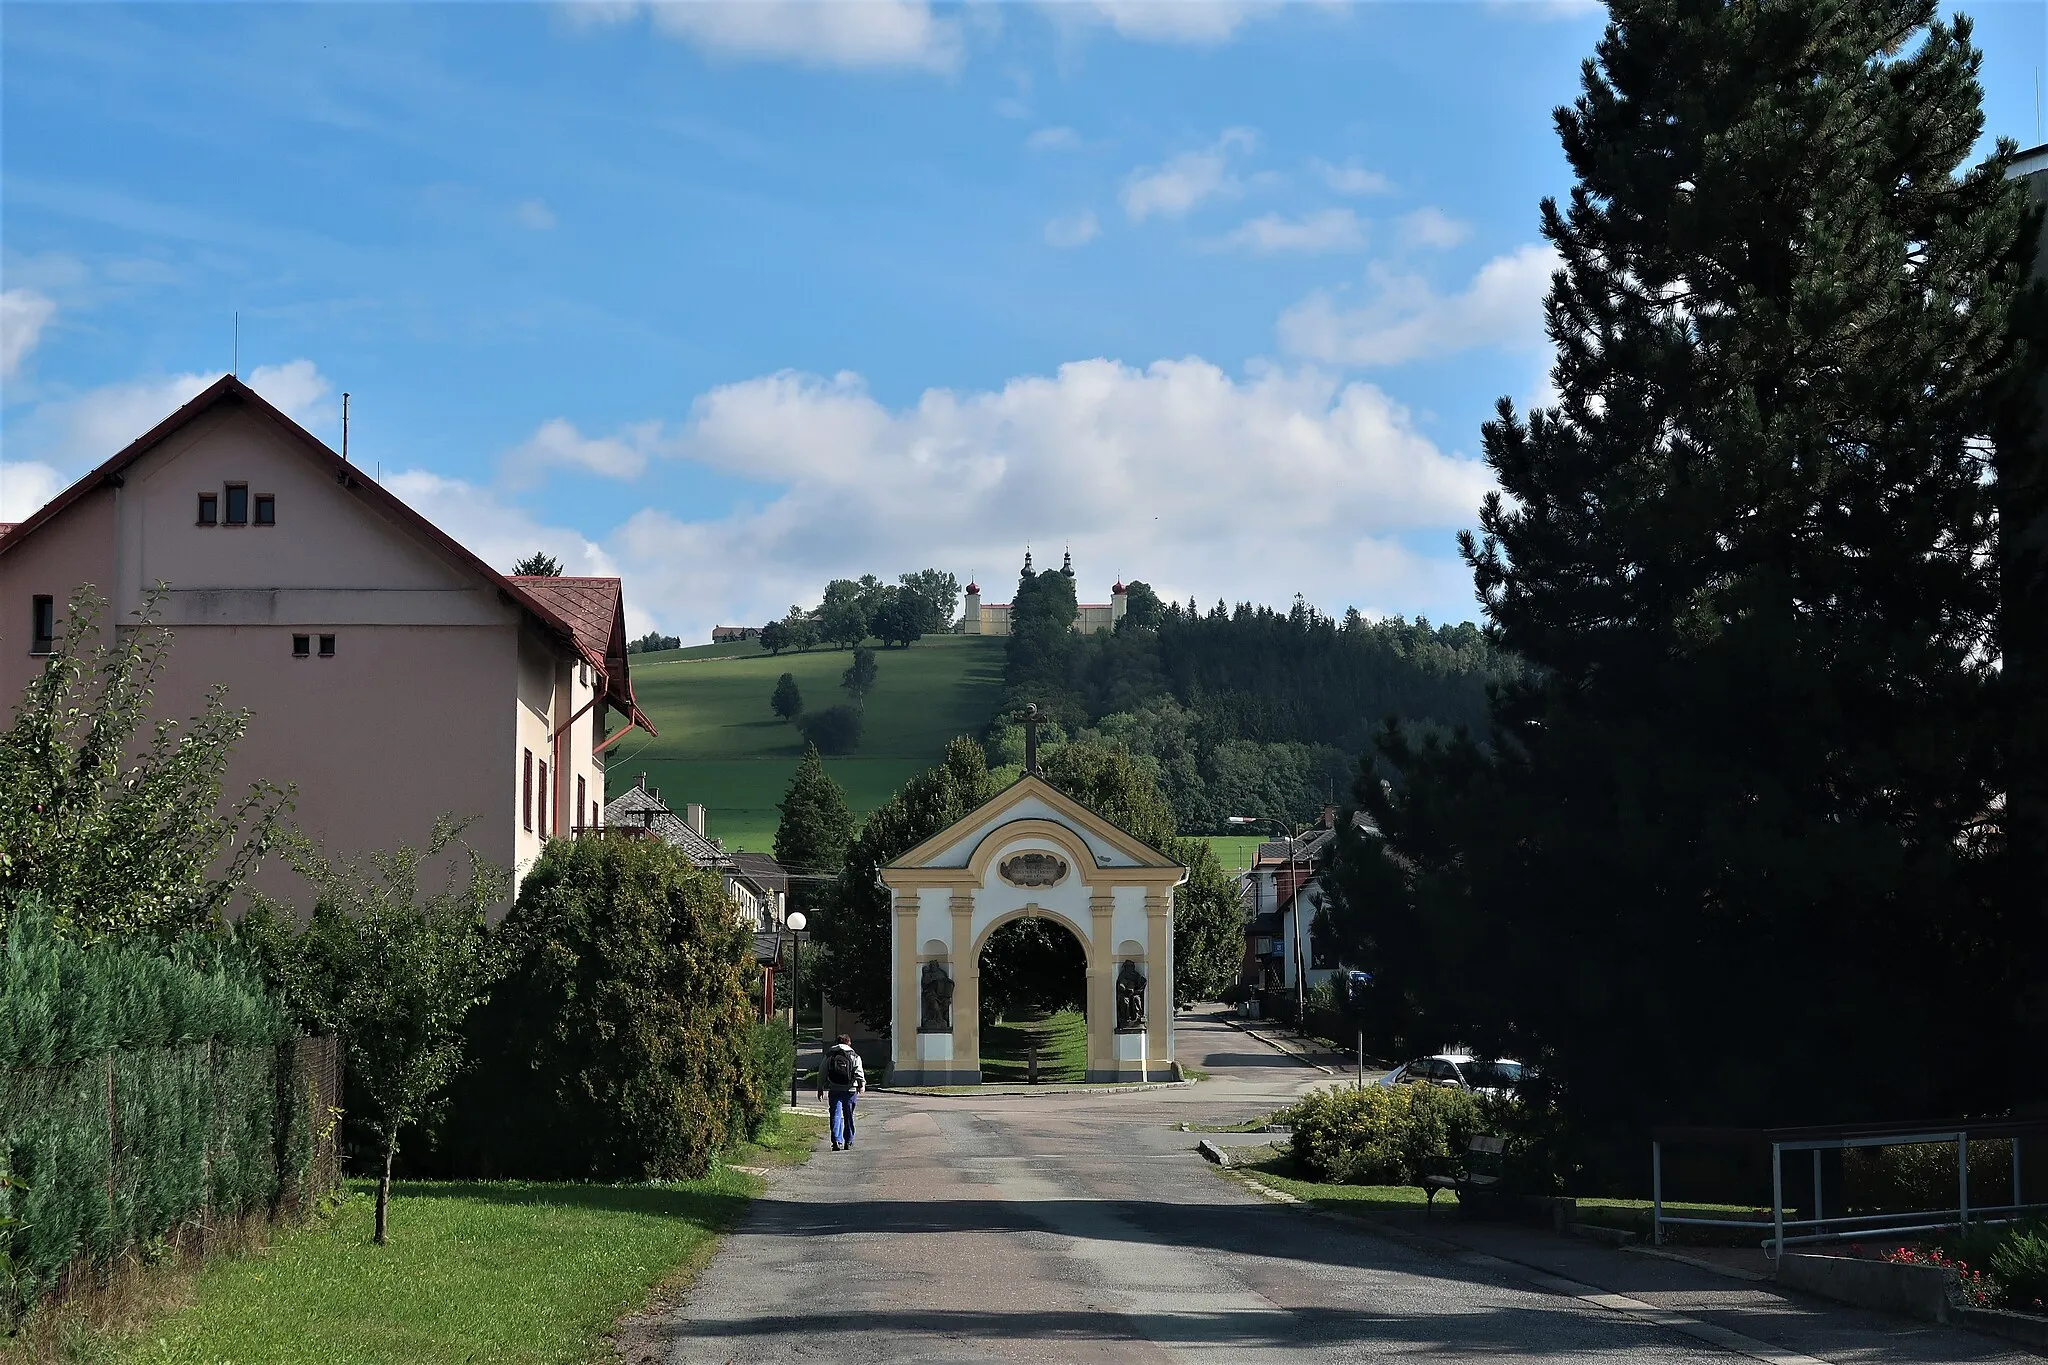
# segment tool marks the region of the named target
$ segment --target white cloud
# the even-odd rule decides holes
[[[1056,248],[1069,249],[1084,245],[1099,235],[1100,227],[1096,214],[1091,210],[1082,210],[1076,213],[1053,219],[1046,224],[1043,233],[1045,241]]]
[[[1081,139],[1077,131],[1070,127],[1056,126],[1038,129],[1028,136],[1025,142],[1026,149],[1034,151],[1045,151],[1071,149],[1080,145]]]
[[[55,315],[56,305],[52,299],[32,289],[16,288],[0,292],[0,379],[12,378],[18,373],[21,365],[38,344],[42,330]]]
[[[1221,245],[1250,251],[1255,254],[1316,253],[1362,249],[1366,243],[1366,224],[1349,208],[1316,211],[1298,219],[1288,219],[1276,214],[1268,214],[1248,221],[1223,238]]]
[[[506,454],[503,466],[508,483],[522,488],[537,483],[546,470],[553,468],[580,470],[622,480],[633,480],[645,470],[649,454],[661,446],[661,424],[657,421],[629,425],[617,436],[594,438],[583,436],[574,424],[559,417],[545,422],[526,441]]]
[[[1317,159],[1310,162],[1311,167],[1333,192],[1353,196],[1389,193],[1393,189],[1392,182],[1382,173],[1363,167],[1354,159],[1339,166]]]
[[[9,445],[30,450],[35,461],[60,471],[66,482],[108,459],[217,380],[219,374],[189,373],[109,384],[72,397],[42,402],[10,426]],[[258,367],[245,378],[248,384],[299,423],[310,426],[333,421],[332,385],[309,359],[297,359],[281,365]]]
[[[1247,21],[1273,12],[1280,7],[1271,0],[1091,0],[1090,4],[1062,0],[1046,7],[1057,20],[1070,25],[1087,24],[1106,26],[1125,39],[1181,45],[1212,46],[1230,41]]]
[[[1408,245],[1437,249],[1446,249],[1460,244],[1470,236],[1471,227],[1468,223],[1452,218],[1438,209],[1426,206],[1401,217],[1398,225],[1401,238]]]
[[[1179,218],[1209,198],[1238,196],[1243,188],[1231,170],[1231,154],[1251,151],[1256,145],[1256,133],[1243,127],[1226,130],[1210,148],[1178,154],[1159,166],[1141,168],[1130,175],[1122,193],[1122,202],[1128,216],[1135,222],[1155,214]]]
[[[524,227],[537,231],[553,229],[557,224],[556,216],[543,200],[531,199],[519,203],[514,210],[514,218]]]
[[[1544,343],[1542,305],[1557,258],[1550,247],[1533,243],[1487,262],[1460,293],[1440,295],[1422,277],[1379,270],[1371,275],[1375,297],[1357,308],[1342,310],[1328,293],[1319,291],[1284,313],[1278,326],[1281,343],[1290,352],[1321,361],[1352,365],[1380,365],[1445,355],[1477,347],[1534,348]]]
[[[69,483],[55,468],[40,462],[0,461],[0,523],[20,522],[48,502]]]
[[[655,31],[684,40],[711,54],[741,59],[787,61],[806,66],[860,69],[921,69],[950,73],[959,67],[966,51],[961,26],[955,19],[937,17],[925,0],[660,0],[644,5],[599,0],[569,6],[573,17],[588,23],[620,23],[646,12]]]
[[[411,469],[385,477],[383,486],[500,572],[508,572],[517,561],[539,550],[559,558],[569,575],[616,576],[619,568],[604,550],[575,530],[547,525],[522,508],[507,503],[489,489],[420,469]]]
[[[1086,600],[1104,600],[1112,577],[1141,577],[1169,596],[1287,601],[1298,590],[1325,607],[1446,611],[1470,596],[1469,583],[1449,544],[1449,528],[1467,524],[1491,480],[1481,463],[1442,454],[1379,388],[1313,372],[1265,369],[1239,379],[1196,357],[1137,368],[1098,358],[982,391],[929,390],[907,407],[890,409],[872,397],[858,377],[783,373],[722,387],[699,397],[675,449],[691,462],[782,486],[770,501],[704,520],[646,508],[605,538],[605,549],[628,577],[628,596],[661,616],[663,626],[694,640],[719,618],[759,621],[815,596],[827,578],[865,571],[889,574],[933,565],[983,580],[993,600],[1005,600],[1026,541],[1046,548],[1071,543]],[[1442,555],[1414,550],[1415,535],[1444,527]]]

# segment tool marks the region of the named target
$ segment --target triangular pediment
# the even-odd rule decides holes
[[[1045,820],[1069,829],[1091,851],[1096,868],[1179,868],[1183,866],[1059,790],[1037,774],[1027,773],[964,817],[920,843],[887,865],[889,870],[965,868],[984,841],[1001,828],[1026,820]]]

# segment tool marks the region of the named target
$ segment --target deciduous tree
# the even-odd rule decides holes
[[[856,705],[863,705],[877,680],[878,670],[875,651],[864,646],[858,646],[854,649],[852,662],[842,676],[841,685],[853,699]]]

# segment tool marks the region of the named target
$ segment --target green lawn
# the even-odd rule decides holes
[[[1248,868],[1257,845],[1263,841],[1262,836],[1226,835],[1205,837],[1225,870],[1238,871]]]
[[[703,1180],[663,1185],[614,1186],[491,1182],[400,1182],[393,1198],[389,1246],[371,1244],[372,1204],[368,1182],[352,1182],[348,1198],[331,1218],[281,1236],[266,1252],[206,1264],[194,1276],[190,1305],[152,1322],[119,1358],[144,1365],[427,1365],[445,1362],[586,1362],[620,1316],[642,1307],[657,1290],[674,1290],[694,1274],[761,1186],[757,1177],[722,1164]],[[787,1163],[807,1157],[820,1129],[816,1118],[785,1114],[773,1138],[735,1151],[730,1162],[756,1166]]]
[[[793,673],[808,708],[821,709],[848,700],[838,681],[852,659],[848,650],[769,656],[749,642],[636,655],[631,668],[637,698],[660,732],[659,738],[629,737],[615,748],[608,767],[608,794],[615,795],[644,771],[674,809],[696,800],[707,806],[708,831],[731,847],[765,851],[771,845],[780,801],[803,747],[796,729],[773,716],[769,699],[781,672]],[[981,733],[999,702],[1004,654],[1000,637],[947,636],[930,637],[907,649],[878,651],[878,680],[866,704],[866,729],[856,756],[827,761],[858,816],[887,801],[908,777],[938,761],[951,738]]]
[[[1028,1046],[1035,1041],[1039,1047],[1039,1083],[1075,1083],[1085,1081],[1087,1069],[1086,1016],[1079,1010],[1062,1010],[1042,1019],[997,1022],[982,1029],[982,1071],[984,1083],[1021,1083],[1028,1079]]]

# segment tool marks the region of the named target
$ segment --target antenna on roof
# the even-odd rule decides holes
[[[345,463],[348,459],[350,394],[345,391],[342,396],[343,401],[342,408],[341,431],[342,446],[341,453]]]

